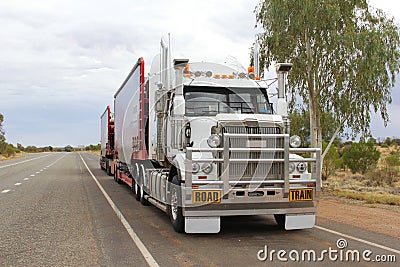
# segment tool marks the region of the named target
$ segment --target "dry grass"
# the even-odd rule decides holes
[[[100,150],[93,150],[95,151],[89,150],[91,151],[79,151],[82,153],[92,154],[95,155],[100,156],[101,152]]]
[[[383,159],[392,154],[400,151],[400,146],[392,146],[387,148],[378,147],[378,149],[381,153],[381,158],[376,169],[368,172],[366,175],[357,174],[353,174],[349,171],[340,170],[336,172],[336,174],[328,178],[324,183],[324,191],[326,194],[348,199],[353,199],[363,201],[369,204],[384,204],[400,206],[400,176],[395,177],[391,180],[386,177],[384,172],[379,169],[384,168]]]
[[[20,158],[24,157],[26,153],[24,152],[19,152],[21,153],[16,153],[10,157],[5,157],[4,155],[0,155],[0,161],[10,160],[11,159]]]
[[[350,199],[359,200],[369,204],[378,204],[395,205],[400,206],[400,195],[396,195],[388,193],[365,192],[359,192],[354,190],[342,189],[335,189],[328,192],[328,193],[335,196]]]

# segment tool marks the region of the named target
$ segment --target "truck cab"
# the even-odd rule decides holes
[[[149,78],[150,106],[155,108],[149,110],[149,157],[164,166],[168,182],[165,201],[174,227],[178,232],[197,233],[215,233],[220,231],[220,216],[271,214],[275,216],[277,223],[284,229],[301,229],[314,227],[316,207],[321,185],[320,176],[320,153],[318,149],[299,147],[298,136],[290,137],[290,124],[287,114],[285,86],[285,76],[289,65],[285,64],[277,66],[278,82],[278,104],[275,111],[268,97],[267,88],[250,73],[241,72],[231,67],[221,64],[202,62],[192,63],[184,59],[175,59],[173,67],[159,69],[161,58],[153,63]],[[150,188],[158,183],[151,180],[158,175],[149,173],[148,186],[144,182],[142,185],[157,202],[164,203],[163,198]],[[304,158],[299,154],[310,153],[312,157]]]

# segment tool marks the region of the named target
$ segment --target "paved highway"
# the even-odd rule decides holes
[[[400,243],[398,238],[385,235],[321,218],[317,218],[317,225],[314,229],[297,231],[282,231],[276,225],[272,216],[256,216],[223,218],[221,234],[211,235],[188,235],[175,233],[166,214],[152,206],[143,206],[135,200],[131,190],[126,186],[117,184],[99,168],[98,156],[82,153],[49,153],[32,155],[25,158],[0,162],[0,266],[179,266],[280,266],[297,265],[304,266],[321,265],[321,262],[309,262],[308,258],[315,250],[316,260],[323,259],[324,266],[341,266],[355,263],[346,261],[346,256],[351,259],[353,253],[361,255],[357,266],[397,266],[398,263],[379,263],[375,260],[383,259],[400,261]],[[296,262],[297,254],[300,260]],[[303,254],[306,260],[301,260]]]

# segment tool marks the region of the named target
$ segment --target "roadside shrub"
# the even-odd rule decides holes
[[[350,169],[353,174],[359,172],[364,174],[370,169],[375,168],[380,157],[380,153],[374,146],[373,142],[364,142],[362,141],[358,143],[352,143],[349,149],[344,152],[342,158],[344,165]]]
[[[13,156],[16,152],[16,150],[12,144],[7,144],[7,146],[6,150],[4,154],[8,157],[9,157]]]

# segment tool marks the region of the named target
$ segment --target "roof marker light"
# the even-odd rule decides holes
[[[212,76],[212,72],[211,71],[207,71],[206,73],[206,77],[211,77]]]
[[[184,73],[189,73],[190,72],[189,65],[190,64],[186,64],[186,65],[183,70]]]
[[[200,77],[201,76],[201,72],[200,71],[196,71],[194,74],[195,77]]]

